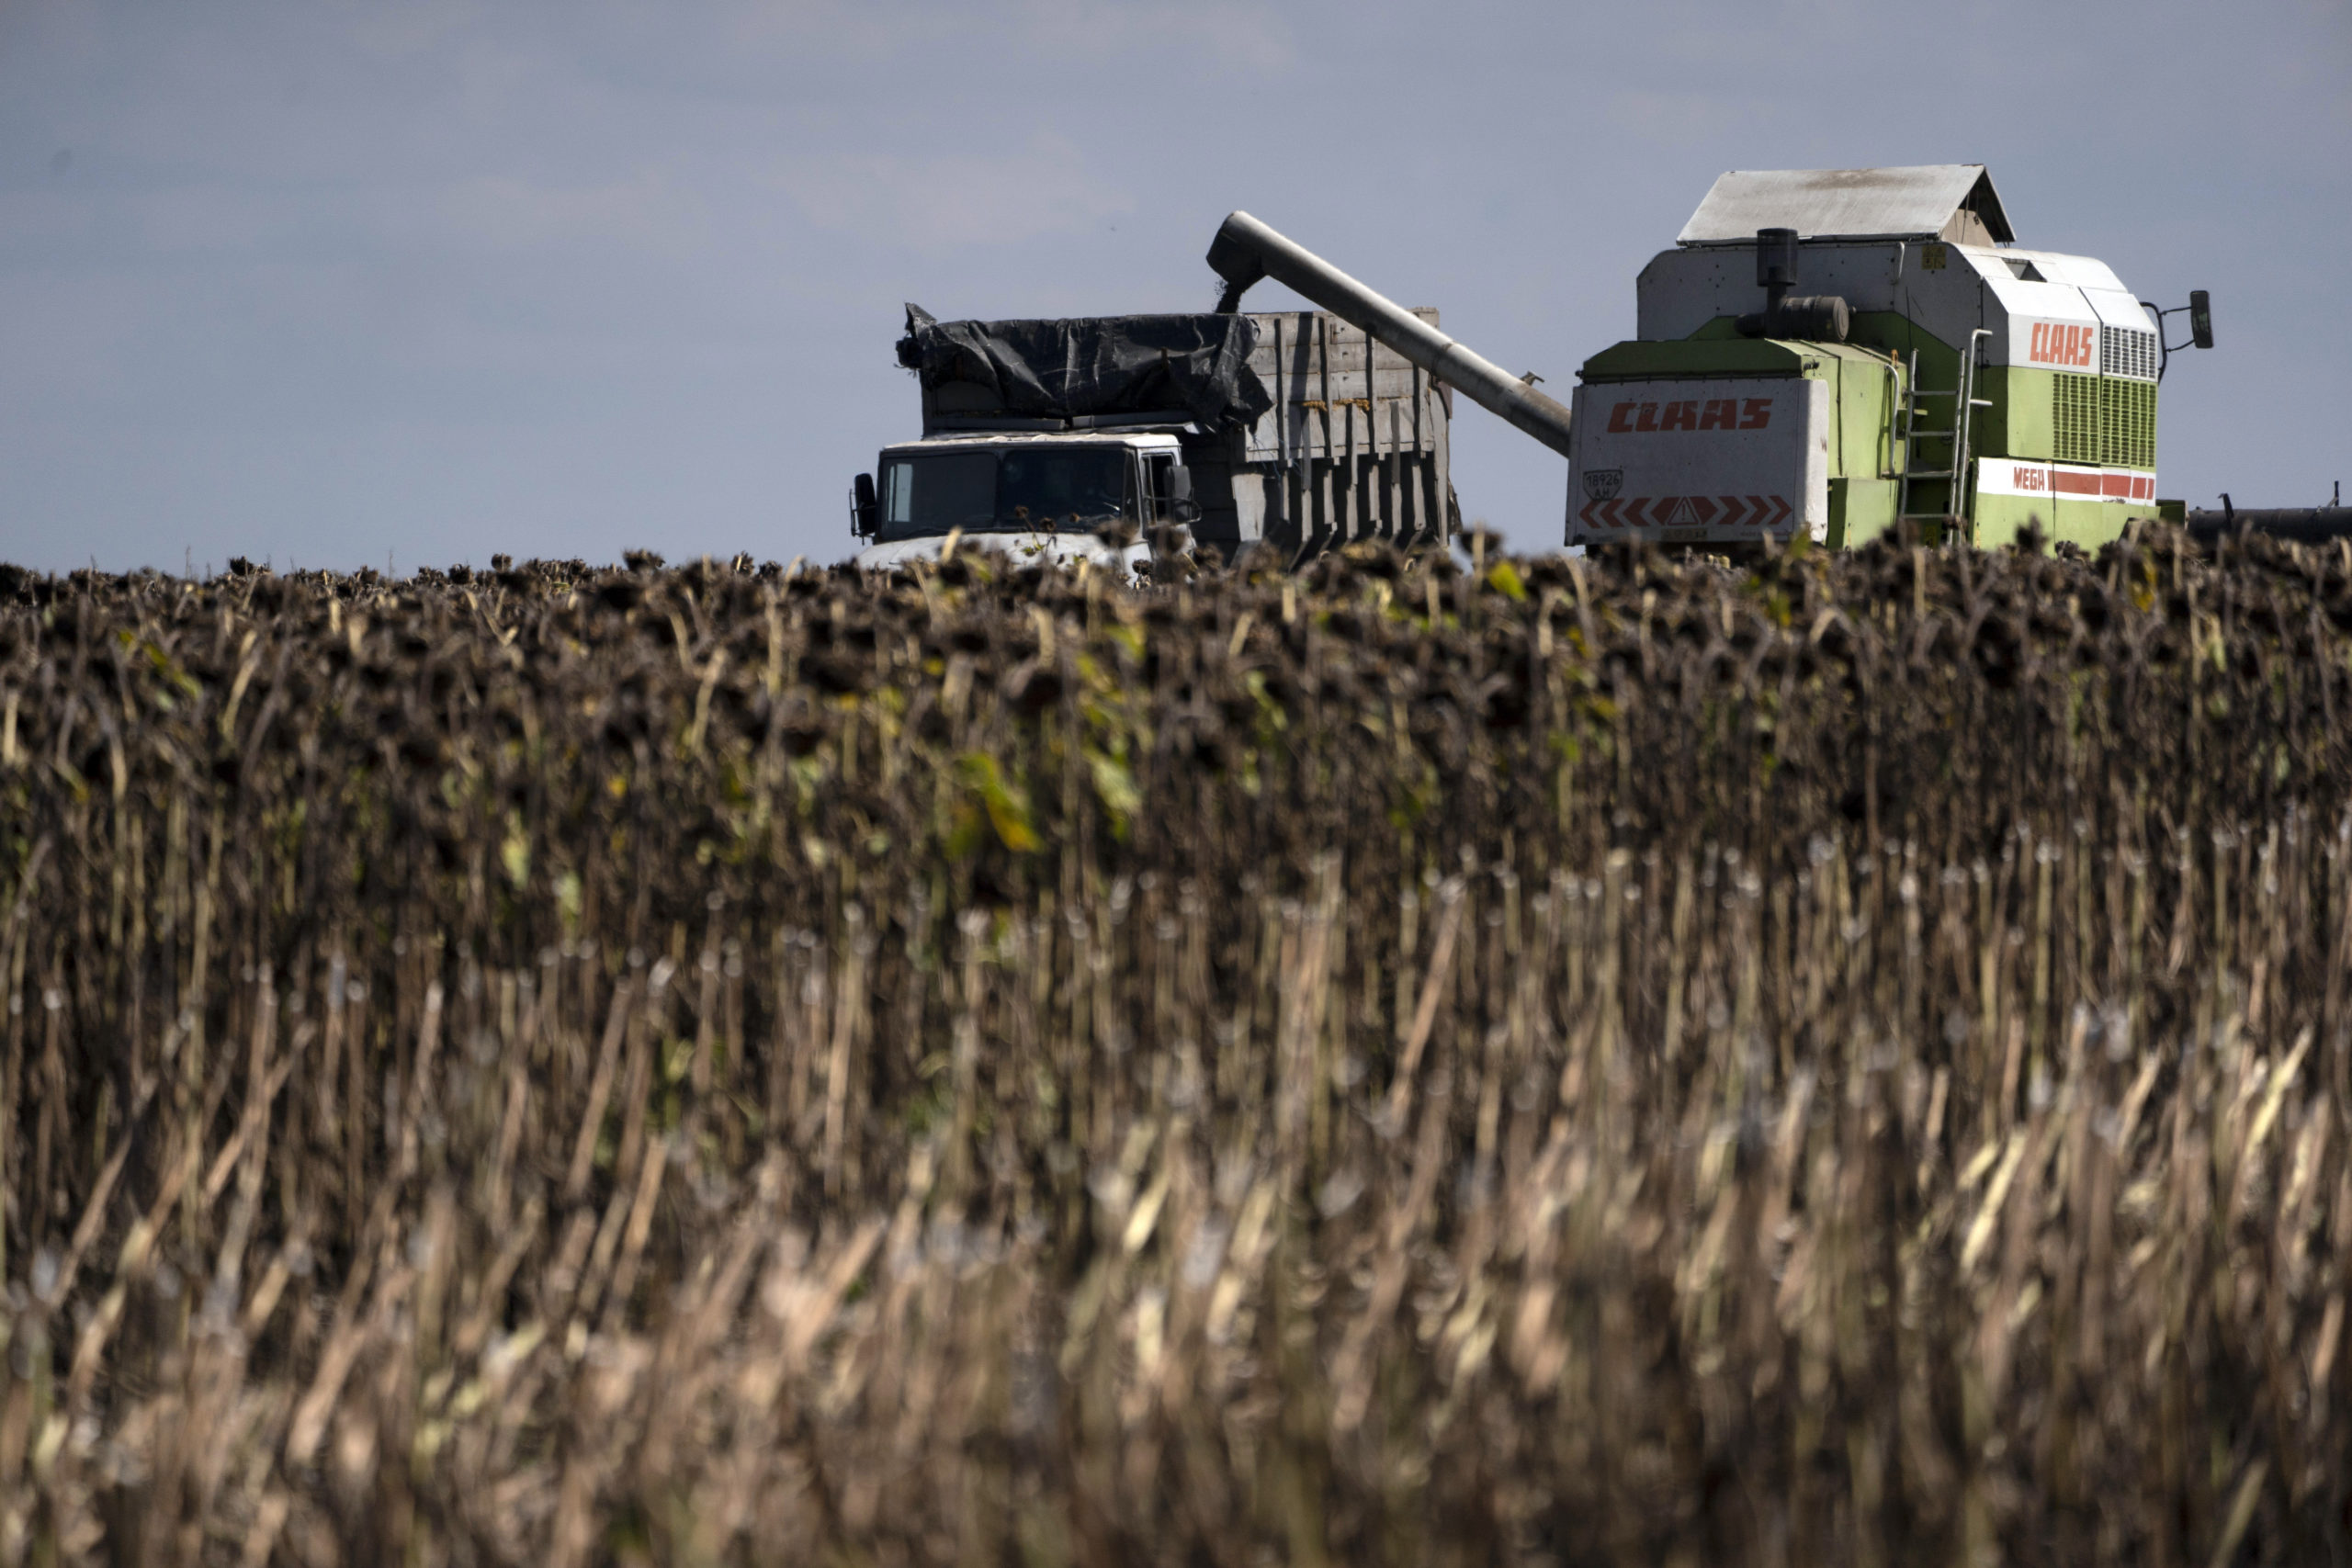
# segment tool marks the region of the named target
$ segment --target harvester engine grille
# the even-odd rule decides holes
[[[2053,402],[2053,458],[2061,463],[2095,464],[2100,461],[2099,377],[2062,373],[2056,374]]]
[[[2156,333],[2150,332],[2109,326],[2101,332],[2102,372],[2105,376],[2128,378],[2151,382],[2157,380],[2159,359]]]
[[[2152,380],[2100,378],[2100,461],[2109,466],[2146,469],[2154,468],[2156,397],[2157,388]]]
[[[2061,373],[2054,378],[2053,415],[2053,457],[2058,462],[2142,468],[2154,467],[2156,387],[2153,381]]]

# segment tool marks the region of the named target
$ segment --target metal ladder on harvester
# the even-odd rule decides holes
[[[1991,400],[1974,395],[1980,342],[1993,336],[1989,329],[1973,329],[1960,360],[1954,389],[1922,389],[1918,383],[1917,348],[1910,351],[1901,409],[1902,465],[1896,511],[1899,518],[1938,522],[1947,515],[1961,518],[1967,536],[1973,537],[1973,526],[1969,513],[1970,447],[1973,409],[1992,406]],[[1911,503],[1912,486],[1918,481],[1947,481],[1947,507],[1941,513],[1914,513]],[[1951,419],[1948,427],[1920,428],[1920,404],[1924,399],[1951,400]],[[1918,443],[1941,443],[1948,448],[1943,467],[1919,467]]]

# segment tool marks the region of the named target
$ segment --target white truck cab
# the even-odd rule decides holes
[[[1148,533],[1160,524],[1185,527],[1198,516],[1177,434],[1161,432],[984,433],[936,436],[884,448],[875,475],[859,475],[854,491],[853,527],[867,545],[855,558],[860,569],[881,570],[939,557],[952,535],[966,547],[986,548],[1022,560],[1071,564],[1084,560],[1133,576],[1153,555]],[[1105,538],[1124,524],[1129,538],[1123,546]]]

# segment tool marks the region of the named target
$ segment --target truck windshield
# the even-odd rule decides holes
[[[1113,446],[1070,446],[944,452],[888,457],[882,465],[882,505],[876,538],[883,542],[941,535],[957,527],[968,532],[1078,530],[1101,520],[1121,516],[1126,509],[1129,467],[1125,449]]]

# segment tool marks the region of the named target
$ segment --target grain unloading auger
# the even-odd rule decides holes
[[[1270,276],[1374,339],[1441,383],[1453,389],[1566,457],[1570,453],[1570,409],[1447,336],[1413,311],[1407,310],[1242,210],[1227,217],[1208,253],[1208,262],[1227,285],[1218,311],[1238,311],[1241,295],[1259,279]]]

